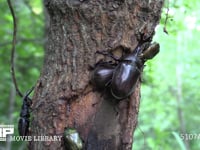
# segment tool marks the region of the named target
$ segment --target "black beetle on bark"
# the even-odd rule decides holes
[[[150,45],[147,49],[143,51],[143,45],[145,42],[149,42],[151,41],[151,37],[144,40],[141,40],[138,44],[133,52],[126,55],[118,60],[113,56],[108,53],[101,52],[97,52],[100,54],[107,55],[112,58],[116,61],[118,61],[117,65],[110,62],[101,62],[96,64],[92,74],[91,80],[94,86],[98,89],[103,89],[107,87],[109,87],[111,93],[114,98],[119,100],[124,99],[132,94],[135,88],[136,83],[140,76],[145,62],[148,59],[152,59],[159,51],[159,45],[158,43],[154,43]]]
[[[101,90],[100,91],[104,89],[110,84],[113,74],[114,70],[115,70],[116,64],[115,64],[108,62],[98,62],[95,66],[92,73],[91,77],[91,81],[94,86],[95,86],[97,90]]]
[[[27,136],[28,134],[29,126],[30,122],[29,117],[30,119],[30,113],[31,99],[28,97],[32,91],[33,91],[34,87],[32,89],[27,92],[23,98],[23,102],[20,114],[20,118],[18,124],[18,131],[20,136]]]

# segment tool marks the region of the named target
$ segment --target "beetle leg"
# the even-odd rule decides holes
[[[109,66],[116,66],[116,63],[114,63],[111,61],[102,61],[102,60],[98,62],[95,64],[95,67],[99,66],[97,65],[106,66],[104,67]]]
[[[107,87],[111,84],[111,80],[109,81],[105,84],[105,87]]]
[[[102,96],[106,95],[107,88],[108,88],[111,83],[111,80],[109,81],[105,84],[105,88],[100,96],[100,97],[104,97]]]

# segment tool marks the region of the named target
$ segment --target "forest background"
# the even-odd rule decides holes
[[[152,60],[147,62],[144,71],[142,79],[141,97],[141,101],[137,128],[134,135],[134,150],[170,150],[174,149],[187,150],[195,150],[200,149],[200,100],[200,80],[199,76],[200,72],[199,66],[200,62],[198,49],[200,46],[198,39],[200,36],[200,4],[199,0],[169,0],[164,7],[160,24],[156,28],[156,33],[153,40],[160,43],[160,53]],[[23,93],[30,89],[38,80],[43,63],[45,38],[45,20],[42,2],[41,0],[27,1],[29,0],[14,0],[13,4],[17,19],[18,30],[15,62],[16,68],[16,76],[19,87]],[[10,71],[10,61],[13,25],[12,17],[6,1],[0,0],[0,74],[0,124],[14,124],[17,131],[17,124],[21,107],[22,101],[16,94],[12,81]],[[26,142],[0,142],[0,149],[4,150],[17,149],[24,149],[26,146]],[[164,26],[169,34],[167,34],[163,31]],[[16,131],[14,135],[19,135]],[[166,23],[166,14],[168,14]]]

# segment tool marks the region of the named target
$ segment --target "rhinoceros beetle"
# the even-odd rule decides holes
[[[159,52],[159,45],[158,43],[154,43],[149,46],[143,53],[142,50],[142,44],[144,43],[139,43],[138,45],[133,52],[129,54],[122,58],[121,62],[118,64],[113,73],[111,84],[111,92],[113,96],[117,99],[123,99],[131,95],[133,92],[138,79],[139,78],[143,68],[144,64],[146,60],[151,59]]]
[[[91,83],[98,89],[96,90],[100,90],[100,91],[105,89],[110,84],[113,74],[114,71],[116,67],[116,64],[109,62],[98,62],[95,66],[92,73],[91,78]]]
[[[138,55],[141,49],[141,44],[136,47],[136,48],[133,52],[127,55],[126,55],[119,60],[115,59],[113,55],[112,57],[119,63],[115,64],[109,62],[105,62],[97,63],[95,68],[92,74],[91,79],[92,82],[95,87],[99,89],[103,89],[109,86],[112,96],[117,99],[122,99],[127,97],[133,92],[134,88],[135,85],[139,77],[143,64],[142,60],[138,57]],[[104,55],[107,53],[105,53],[97,52]]]
[[[118,62],[117,64],[113,64],[109,62],[97,63],[96,67],[93,72],[92,77],[92,82],[97,88],[102,89],[108,87],[110,88],[110,91],[113,97],[120,100],[125,98],[131,95],[133,92],[135,88],[136,83],[139,78],[143,68],[145,61],[154,57],[159,51],[159,44],[157,43],[151,45],[148,49],[144,51],[144,55],[142,49],[143,44],[147,41],[141,41],[136,47],[134,51],[126,55],[119,60],[115,59],[114,55],[113,57],[115,61],[119,61]],[[104,55],[108,55],[105,53],[97,52]]]
[[[28,96],[29,96],[32,91],[33,91],[34,87],[32,89],[27,92],[23,98],[23,103],[21,108],[20,117],[18,124],[18,131],[20,136],[27,136],[28,133],[30,120],[29,121],[30,116],[30,112],[31,100]]]
[[[116,67],[112,77],[111,84],[111,92],[113,96],[117,99],[123,99],[129,96],[133,91],[137,81],[141,73],[143,66],[144,63],[143,62],[138,56],[139,53],[141,49],[141,46],[137,46],[135,50],[131,53],[123,57]]]

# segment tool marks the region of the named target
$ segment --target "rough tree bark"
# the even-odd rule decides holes
[[[139,110],[140,96],[140,83],[138,82],[136,89],[130,98],[116,103],[112,100],[101,96],[101,94],[93,89],[89,82],[90,78],[90,72],[87,66],[93,65],[98,61],[99,57],[94,53],[98,50],[112,50],[121,47],[125,47],[134,50],[138,42],[136,34],[141,27],[146,26],[141,32],[147,35],[151,35],[159,21],[163,4],[163,0],[71,0],[44,0],[44,4],[48,11],[50,19],[47,47],[45,53],[43,70],[36,86],[35,93],[33,99],[31,127],[31,135],[63,135],[64,127],[71,127],[77,129],[84,144],[84,149],[91,150],[130,150],[132,147],[133,137],[133,133],[137,124],[137,118]],[[54,150],[63,148],[62,142],[32,142],[30,142],[30,149],[50,149]]]

